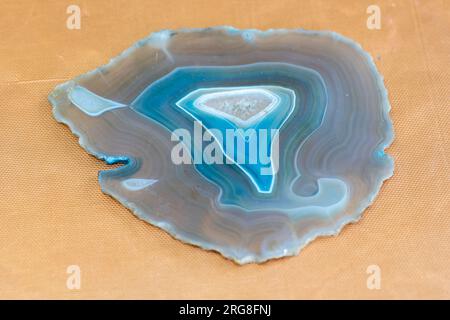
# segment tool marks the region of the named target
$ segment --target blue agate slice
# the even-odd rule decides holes
[[[383,81],[369,55],[355,42],[335,33],[298,30],[239,30],[229,27],[157,32],[138,42],[108,64],[57,87],[49,96],[56,120],[68,125],[87,151],[110,164],[123,163],[119,168],[100,172],[99,179],[103,191],[118,200],[140,218],[167,231],[177,239],[215,251],[239,263],[261,262],[274,258],[297,254],[301,248],[318,236],[337,234],[345,224],[358,220],[365,208],[371,204],[385,179],[393,174],[393,160],[384,150],[394,138],[389,114],[390,107]]]

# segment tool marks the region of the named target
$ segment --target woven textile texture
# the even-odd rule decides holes
[[[68,1],[1,0],[0,7],[0,151],[3,161],[0,176],[0,298],[276,298],[450,298],[450,31],[450,1],[371,1],[223,0],[160,1],[114,0],[76,1],[81,9],[81,30],[71,30],[66,27]],[[389,92],[396,139],[388,151],[395,158],[395,175],[384,184],[374,204],[368,208],[359,222],[345,227],[339,236],[318,239],[309,245],[297,256],[257,265],[238,266],[216,254],[177,241],[161,230],[135,218],[126,208],[100,191],[96,173],[109,167],[86,153],[68,128],[53,119],[47,96],[54,86],[105,63],[136,41],[156,30],[229,25],[241,28],[299,28],[336,31],[357,41],[373,56]],[[367,29],[367,6],[377,4],[381,10],[381,30]],[[81,270],[81,289],[68,290],[66,268],[77,264]],[[367,288],[367,267],[377,265],[381,272],[381,287],[377,291]]]

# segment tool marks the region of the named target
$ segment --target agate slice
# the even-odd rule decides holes
[[[210,250],[214,250],[241,264],[294,255],[315,237],[337,234],[345,224],[357,221],[378,193],[384,180],[393,174],[393,160],[384,151],[394,138],[389,113],[390,107],[383,81],[370,56],[355,42],[335,33],[298,30],[239,30],[229,27],[157,32],[140,41],[104,66],[56,87],[49,97],[57,120],[68,125],[86,151],[109,164],[124,164],[117,168],[98,173],[102,190],[119,201],[140,218],[163,229],[179,240]]]

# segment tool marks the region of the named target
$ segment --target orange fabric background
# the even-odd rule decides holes
[[[450,298],[450,134],[450,1],[298,1],[266,0],[118,1],[33,1],[1,0],[0,7],[0,148],[3,164],[0,173],[0,298],[357,298]],[[298,256],[256,265],[238,266],[216,254],[178,242],[161,230],[139,220],[113,199],[101,193],[97,179],[97,171],[108,167],[85,152],[68,129],[53,119],[46,95],[58,84],[105,63],[137,40],[156,30],[169,28],[214,26],[231,25],[240,28],[299,28],[337,31],[361,43],[372,55],[385,80],[390,96],[396,139],[388,151],[396,159],[395,175],[385,183],[375,203],[367,210],[360,222],[346,227],[338,237],[321,238],[308,246]],[[66,8],[72,3],[80,5],[82,11],[81,30],[68,30]],[[66,267],[73,264],[81,267],[81,289],[73,291],[66,289]],[[366,8],[371,4],[379,4],[382,16],[382,30],[368,30]],[[371,263],[381,267],[381,290],[368,290],[366,269]]]

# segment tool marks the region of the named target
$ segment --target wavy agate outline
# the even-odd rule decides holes
[[[383,173],[379,172],[377,179],[373,183],[372,193],[365,200],[361,200],[358,208],[350,215],[344,215],[342,219],[335,222],[325,230],[319,229],[307,238],[299,237],[293,245],[284,250],[282,254],[256,255],[237,258],[225,248],[220,248],[210,244],[187,238],[180,234],[168,223],[153,221],[151,216],[143,219],[164,229],[176,238],[207,249],[218,251],[223,255],[239,263],[260,262],[289,255],[296,255],[308,243],[318,236],[337,234],[346,223],[357,221],[366,207],[370,205],[381,188],[383,181],[392,176],[393,168],[393,159],[383,151],[392,143],[394,136],[389,116],[390,106],[382,78],[378,72],[370,55],[363,50],[359,44],[334,32],[324,31],[289,30],[284,29],[263,31],[255,30],[240,30],[229,27],[215,27],[208,30],[221,30],[233,35],[238,34],[246,41],[252,42],[255,36],[269,36],[274,34],[295,33],[300,33],[325,37],[330,37],[335,40],[342,42],[356,50],[361,56],[365,58],[371,73],[375,78],[379,90],[382,97],[381,107],[386,123],[384,139],[378,143],[376,155],[386,161],[386,167]],[[71,120],[63,117],[58,110],[58,91],[63,91],[67,88],[73,87],[76,82],[98,71],[101,67],[62,85],[59,85],[49,97],[53,105],[54,116],[60,122],[67,124],[75,135],[79,137],[80,143],[88,152],[109,163],[123,162],[129,164],[130,158],[123,156],[113,156],[99,153],[93,149],[86,143],[83,133],[79,131]],[[109,65],[113,64],[116,59],[121,59],[136,48],[146,44],[151,44],[157,47],[169,39],[172,31],[167,30],[154,34],[126,50],[119,56],[111,60]],[[118,194],[111,194],[120,202],[134,211],[139,217],[144,218],[139,208],[134,207]],[[183,29],[177,32],[200,32],[206,29]],[[160,49],[167,53],[167,57],[171,60],[171,56],[163,44]],[[120,168],[104,172],[120,171]]]

